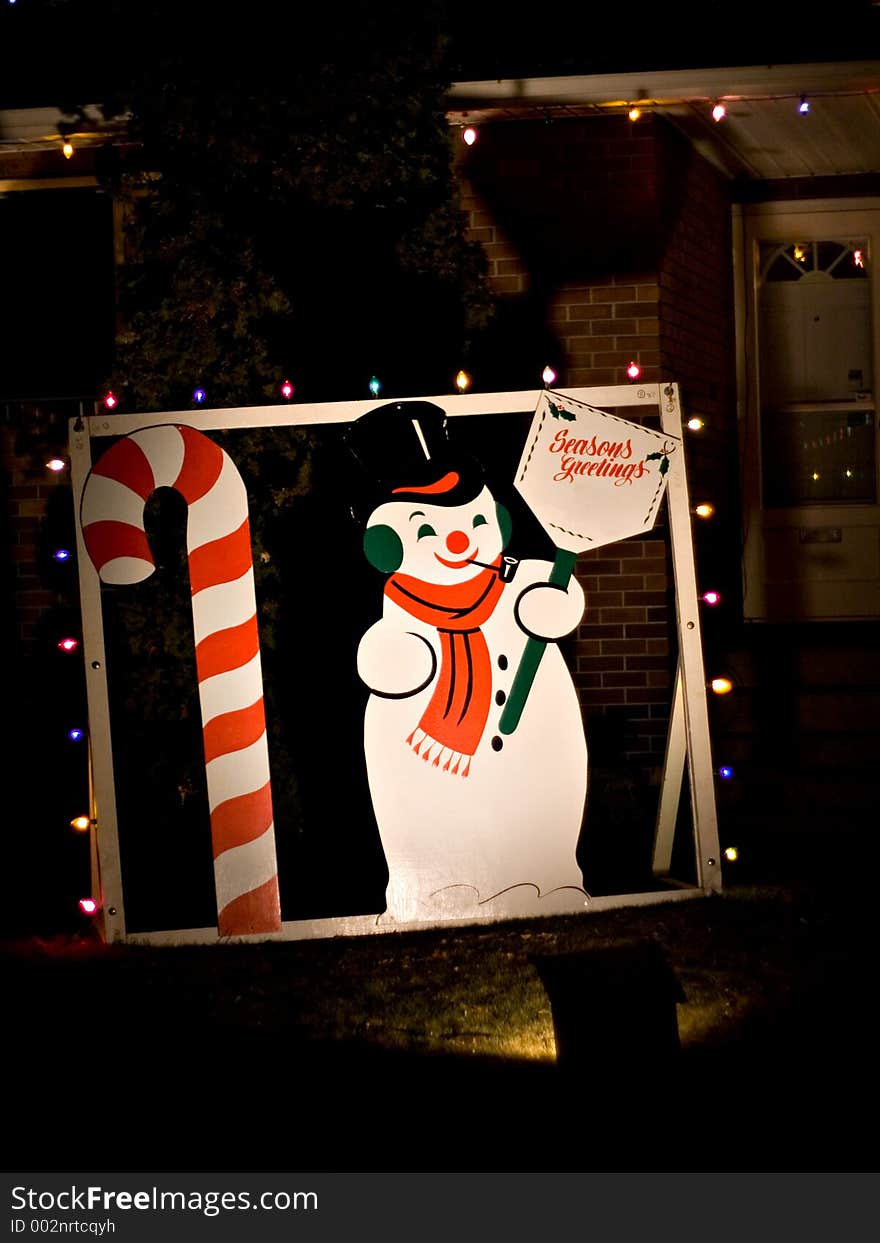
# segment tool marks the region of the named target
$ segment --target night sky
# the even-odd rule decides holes
[[[450,0],[429,0],[419,7],[447,37],[450,79],[628,72],[642,69],[871,59],[880,53],[880,7],[869,0],[837,0],[831,20],[821,20],[806,5],[786,0],[769,4],[746,0],[721,10],[694,0],[668,5],[632,0],[624,6],[554,0],[520,8],[495,0],[466,4]],[[335,31],[351,31],[354,47],[366,13],[370,22],[412,23],[413,7],[398,0],[344,0],[332,6],[288,6],[256,0],[245,6],[223,6],[209,0],[68,0],[4,0],[0,12],[0,108],[96,101],[108,86],[125,79],[142,47],[178,45],[189,48],[193,57],[210,59],[213,48],[226,42],[265,61],[266,76],[293,73],[302,57],[321,55],[323,23],[330,22]]]

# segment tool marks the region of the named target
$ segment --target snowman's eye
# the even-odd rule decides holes
[[[473,520],[473,529],[483,525],[487,525],[487,521],[486,517],[481,514],[477,514]]]
[[[427,536],[435,536],[436,532],[433,527],[427,524],[422,524],[417,531],[417,541]]]

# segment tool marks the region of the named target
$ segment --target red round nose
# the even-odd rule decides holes
[[[451,531],[446,538],[446,546],[449,552],[456,554],[462,553],[469,545],[469,538],[467,534],[461,531]]]

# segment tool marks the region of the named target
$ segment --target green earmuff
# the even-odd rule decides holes
[[[364,530],[363,547],[366,558],[371,565],[382,573],[390,574],[397,570],[403,561],[403,544],[394,529],[386,525],[378,524]]]
[[[502,550],[506,547],[510,539],[512,532],[512,520],[509,510],[502,504],[496,501],[496,516],[502,539]]]

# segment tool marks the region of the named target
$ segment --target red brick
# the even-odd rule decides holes
[[[603,685],[613,687],[624,687],[628,688],[639,687],[644,687],[648,685],[646,672],[625,672],[611,671],[603,675]]]
[[[601,576],[599,580],[600,590],[609,591],[617,587],[620,591],[633,592],[643,589],[644,580],[642,575],[619,575],[615,576]]]
[[[653,671],[648,671],[647,679],[649,687],[668,687],[670,683],[670,676],[668,670],[657,670]]]
[[[579,657],[577,661],[577,671],[607,673],[616,671],[622,673],[624,672],[624,656],[613,656],[604,655],[595,657]]]
[[[649,688],[629,687],[625,690],[626,700],[627,704],[649,704],[655,702],[663,693],[661,690]]]
[[[667,669],[662,656],[654,655],[626,655],[625,666],[627,670],[657,670],[658,668]]]
[[[589,594],[587,598],[587,608],[591,610],[603,610],[602,615],[604,620],[607,610],[613,608],[619,608],[623,606],[624,602],[623,592],[605,591],[596,591]]]
[[[616,622],[623,623],[638,623],[647,621],[646,612],[643,608],[627,608],[609,608],[600,610],[600,623],[607,623]]]
[[[647,591],[661,591],[665,590],[669,580],[665,574],[650,574],[645,576],[644,581],[644,586]]]
[[[629,284],[629,286],[617,287],[613,286],[592,290],[592,302],[622,302],[633,301],[635,298],[635,288]]]
[[[594,624],[593,623],[581,625],[578,630],[577,635],[578,639],[593,640],[614,639],[618,639],[622,637],[620,625],[610,625]],[[657,627],[658,630],[663,628]]]
[[[595,337],[604,333],[611,341],[621,336],[634,336],[637,330],[637,322],[636,318],[626,319],[613,319],[604,318],[593,320],[591,330]]]
[[[605,706],[612,704],[625,704],[626,689],[620,688],[606,688],[597,689],[583,689],[579,691],[578,697],[581,704],[585,706],[590,704]]]
[[[568,306],[568,319],[571,321],[593,320],[597,318],[601,318],[604,314],[603,308],[595,306],[577,304]]]
[[[602,642],[602,651],[613,655],[620,654],[629,657],[636,655],[644,655],[646,648],[646,641],[642,639],[629,639],[607,639]]]
[[[484,247],[486,254],[489,259],[520,259],[520,255],[518,249],[508,243],[499,241],[490,244]]]
[[[496,276],[490,276],[489,281],[495,293],[502,295],[522,292],[522,278],[511,276],[500,277]]]

